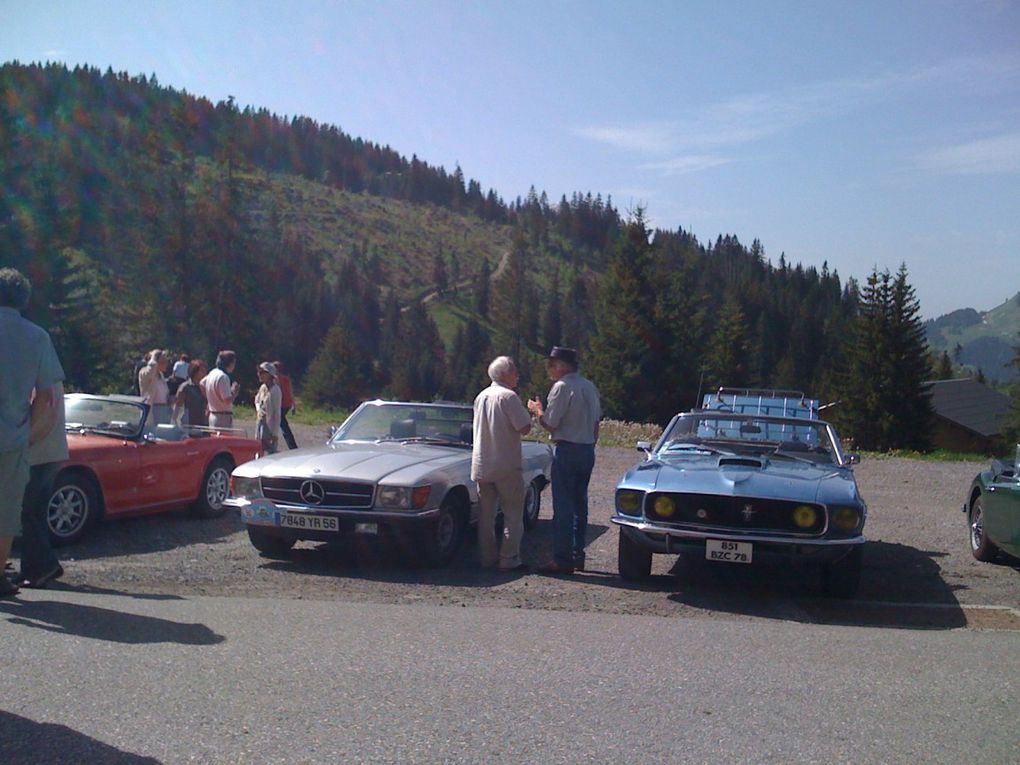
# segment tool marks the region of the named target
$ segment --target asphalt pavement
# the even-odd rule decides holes
[[[1020,690],[1020,634],[1004,631],[907,629],[810,624],[793,621],[726,620],[514,609],[161,595],[56,590],[24,592],[18,600],[0,600],[0,764],[88,763],[94,765],[141,763],[680,763],[687,762],[810,763],[1015,763],[1020,760],[1017,700]]]

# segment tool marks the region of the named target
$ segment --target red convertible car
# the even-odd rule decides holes
[[[51,540],[58,545],[69,544],[79,539],[99,519],[149,514],[188,507],[199,517],[212,517],[222,513],[229,488],[229,477],[235,466],[256,457],[260,445],[241,431],[181,427],[174,424],[146,425],[149,407],[136,397],[71,394],[65,397],[66,427],[70,457],[59,469],[47,510]]]

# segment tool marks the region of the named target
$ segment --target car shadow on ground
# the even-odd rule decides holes
[[[229,511],[216,518],[197,518],[185,510],[180,510],[145,516],[112,519],[95,525],[78,543],[53,548],[60,560],[89,560],[143,553],[167,551],[196,544],[219,544],[245,528],[237,512]],[[20,556],[20,543],[16,541],[12,553],[15,558]]]
[[[60,724],[38,722],[0,709],[0,763],[33,763],[43,765],[74,762],[92,765],[160,765],[160,760],[126,752]]]
[[[820,575],[817,569],[807,566],[716,564],[688,555],[679,556],[668,575],[654,576],[643,582],[627,582],[618,578],[593,575],[584,578],[607,586],[666,593],[670,601],[702,610],[808,623],[913,629],[952,629],[968,626],[968,618],[954,593],[963,587],[950,585],[943,579],[938,561],[947,553],[921,550],[906,545],[874,541],[866,543],[861,584],[856,596],[850,601],[826,597],[821,591]]]
[[[388,539],[378,540],[368,536],[350,537],[337,544],[305,544],[294,548],[286,558],[277,559],[265,558],[262,568],[310,575],[339,576],[394,583],[472,587],[493,587],[524,576],[530,572],[507,572],[481,568],[477,551],[476,532],[473,526],[467,531],[457,555],[444,567],[432,568],[414,562],[413,540]],[[533,570],[552,559],[552,520],[540,519],[533,528],[525,532],[521,548],[522,561]],[[607,526],[589,523],[587,538],[589,544],[610,530]]]
[[[94,606],[55,600],[35,601],[19,599],[0,601],[0,614],[9,614],[8,623],[56,633],[126,644],[175,643],[186,645],[215,645],[226,639],[201,623],[182,623],[156,617],[135,614]]]

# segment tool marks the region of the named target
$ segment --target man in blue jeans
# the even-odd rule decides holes
[[[552,491],[554,507],[554,560],[538,569],[544,574],[568,574],[584,569],[588,513],[588,487],[595,460],[595,444],[598,439],[601,415],[600,396],[595,385],[579,374],[577,353],[575,349],[556,346],[550,352],[547,367],[549,377],[554,381],[545,408],[537,397],[529,401],[528,409],[551,435],[554,448],[552,468]]]

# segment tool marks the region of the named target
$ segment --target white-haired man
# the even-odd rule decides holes
[[[515,391],[520,375],[513,360],[506,356],[499,356],[491,362],[488,369],[491,385],[479,393],[474,402],[473,443],[471,477],[478,483],[480,504],[478,523],[478,543],[481,566],[488,568],[496,566],[501,570],[523,571],[527,569],[520,557],[520,544],[523,532],[523,503],[525,491],[522,473],[521,437],[531,430],[531,417]],[[495,521],[497,502],[503,511],[504,529],[502,544],[497,551]]]

